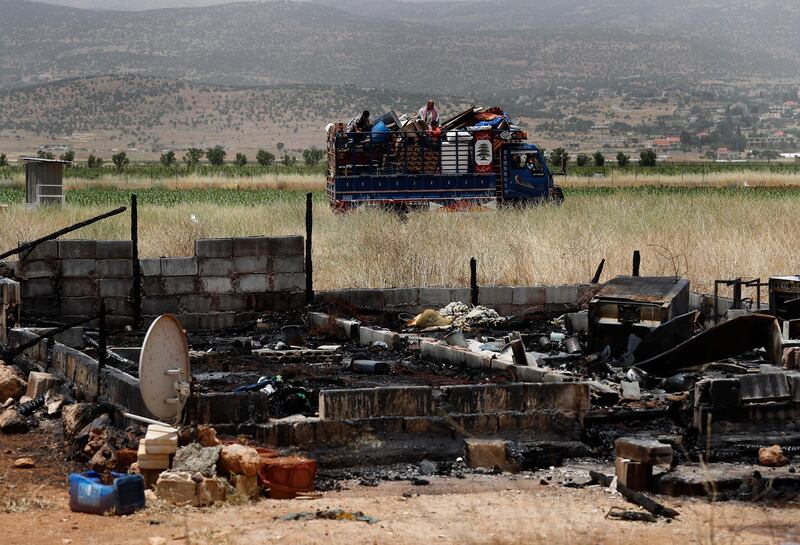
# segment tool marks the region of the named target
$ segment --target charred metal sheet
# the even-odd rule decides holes
[[[635,366],[650,374],[663,377],[669,376],[680,370],[694,367],[719,360],[739,355],[750,350],[761,348],[766,350],[768,359],[777,365],[781,365],[782,351],[782,341],[778,322],[773,316],[757,314],[738,317],[722,323],[699,334],[671,349],[648,360],[639,363]]]
[[[693,311],[677,317],[664,323],[655,329],[640,342],[633,353],[634,361],[645,361],[665,352],[690,339],[694,333],[696,323],[699,317],[699,311]]]

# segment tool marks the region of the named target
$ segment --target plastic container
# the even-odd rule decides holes
[[[112,485],[102,485],[100,473],[92,471],[80,474],[75,473],[69,475],[70,499],[69,503],[71,511],[105,515],[109,514],[124,515],[129,514],[145,506],[144,487],[144,478],[140,475],[129,475],[118,473],[112,473],[114,480]]]
[[[259,478],[263,486],[270,489],[270,497],[274,499],[293,499],[297,493],[313,491],[315,483],[316,471],[316,461],[301,457],[279,457],[265,460],[259,471]]]

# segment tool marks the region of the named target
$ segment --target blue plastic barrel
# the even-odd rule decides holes
[[[388,139],[389,135],[391,131],[389,129],[383,121],[378,121],[373,127],[371,132],[372,134],[372,141],[375,143],[385,143]]]
[[[144,481],[142,475],[129,475],[118,473],[112,473],[114,480],[112,485],[102,485],[100,473],[94,471],[90,471],[81,474],[75,473],[69,475],[70,499],[70,507],[71,511],[98,514],[106,514],[127,515],[145,506],[144,487]]]

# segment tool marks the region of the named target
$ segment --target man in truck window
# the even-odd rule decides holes
[[[426,122],[430,126],[435,120],[438,124],[439,119],[439,115],[438,111],[435,107],[434,101],[432,99],[427,102],[426,106],[423,106],[418,112],[418,117],[422,120]]]

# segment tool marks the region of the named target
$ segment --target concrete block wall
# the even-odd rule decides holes
[[[305,276],[304,239],[300,236],[282,237],[252,237],[196,240],[193,257],[168,257],[140,260],[142,279],[142,312],[146,324],[160,314],[175,313],[187,329],[220,329],[233,326],[243,314],[264,311],[283,311],[300,308],[305,304]],[[110,327],[117,328],[132,324],[134,311],[131,300],[133,281],[132,241],[63,240],[45,242],[24,255],[14,264],[17,277],[21,284],[22,306],[25,318],[69,321],[87,317],[98,312],[102,299],[111,315],[106,322]]]
[[[359,309],[386,310],[408,312],[419,312],[427,308],[441,308],[452,302],[470,303],[471,296],[469,288],[409,287],[411,288],[387,288],[316,291],[316,300]],[[587,285],[566,285],[562,286],[480,286],[478,304],[495,309],[502,315],[516,315],[528,312],[565,312],[578,309],[587,303],[596,292],[599,286]]]

